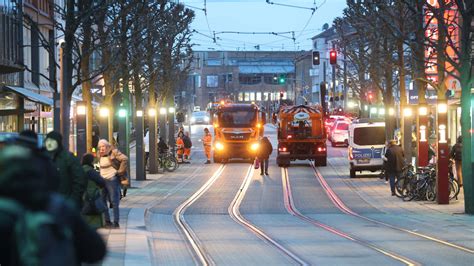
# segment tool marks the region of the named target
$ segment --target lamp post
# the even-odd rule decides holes
[[[418,108],[418,122],[419,126],[417,134],[418,144],[418,166],[427,166],[429,161],[428,160],[428,152],[429,148],[428,137],[428,106],[425,104],[420,104]]]
[[[161,107],[160,110],[159,129],[159,135],[166,143],[167,139],[166,123],[167,119],[167,110],[165,107]]]
[[[150,174],[154,174],[158,173],[157,156],[157,149],[156,145],[157,141],[157,123],[156,109],[152,107],[151,106],[148,110],[149,141],[149,153],[148,164],[149,172]]]
[[[437,200],[438,204],[449,204],[449,182],[448,178],[449,148],[447,138],[447,116],[448,106],[446,100],[438,100],[437,109],[437,126],[438,124],[437,135],[438,148],[437,155]]]
[[[128,124],[129,118],[128,110],[123,106],[121,106],[118,111],[118,121],[119,127],[118,142],[119,150],[123,153],[127,155],[129,158],[129,136],[127,128]],[[128,178],[130,182],[130,174]]]
[[[102,106],[99,110],[99,124],[100,138],[104,139],[108,139],[109,112],[110,112],[108,107]]]
[[[136,113],[136,168],[136,180],[145,180],[146,178],[145,166],[144,153],[144,138],[143,140],[144,125],[143,110],[137,110]]]
[[[86,120],[87,122],[86,109],[87,111],[86,102],[81,101],[77,101],[79,102],[76,102],[76,120],[77,126],[76,124],[77,131],[76,142],[77,148],[76,153],[77,151],[77,156],[81,159],[82,155],[86,153],[87,145],[86,124],[87,126]]]
[[[412,161],[412,129],[413,111],[412,107],[411,107],[407,105],[403,108],[403,112],[404,130],[402,127],[402,132],[406,132],[408,134],[402,134],[403,139],[402,144],[403,142],[403,148],[405,156],[405,158],[410,164]]]
[[[168,143],[170,148],[173,154],[174,154],[175,148],[175,140],[174,133],[175,129],[174,122],[175,108],[173,107],[169,107],[168,110],[168,130],[169,128]]]

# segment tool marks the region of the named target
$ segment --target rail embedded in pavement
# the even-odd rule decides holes
[[[221,175],[226,165],[221,165],[210,179],[196,192],[189,198],[178,207],[173,213],[174,218],[175,222],[188,241],[194,256],[193,257],[196,261],[202,265],[215,265],[215,264],[211,257],[205,250],[203,246],[200,242],[198,238],[184,218],[184,214],[187,208],[191,205],[203,195]]]
[[[422,238],[456,249],[472,254],[474,254],[474,250],[469,248],[446,241],[435,237],[420,233],[404,228],[400,227],[377,220],[360,214],[355,212],[346,205],[332,189],[314,164],[310,162],[311,167],[313,168],[314,174],[316,178],[323,188],[325,192],[336,207],[345,213],[364,220],[386,227],[402,232]]]
[[[253,176],[254,170],[253,166],[249,166],[246,176],[239,190],[228,209],[228,211],[232,219],[233,219],[263,240],[270,244],[276,248],[285,255],[289,257],[294,261],[300,265],[309,265],[309,264],[292,252],[283,246],[273,239],[260,229],[251,223],[242,216],[239,210],[241,203],[244,198]]]
[[[376,251],[395,260],[399,261],[407,265],[411,266],[420,264],[402,256],[389,251],[383,249],[367,242],[350,235],[342,231],[320,222],[308,216],[301,213],[295,206],[292,193],[291,186],[289,179],[288,168],[281,168],[282,180],[285,206],[288,212],[294,216],[317,227],[321,228],[332,233]]]

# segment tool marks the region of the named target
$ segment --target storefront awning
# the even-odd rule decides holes
[[[23,96],[25,98],[32,102],[39,103],[44,105],[53,106],[53,100],[47,97],[31,91],[25,88],[13,86],[3,86],[3,89],[5,89],[13,92]]]

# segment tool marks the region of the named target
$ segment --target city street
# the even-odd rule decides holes
[[[202,143],[198,141],[202,136],[203,126],[192,127],[193,150],[191,164],[182,164],[175,172],[148,176],[146,181],[132,181],[132,187],[121,203],[121,229],[99,229],[107,242],[109,252],[103,265],[182,265],[205,264],[230,265],[322,264],[327,265],[417,265],[421,264],[438,265],[471,265],[474,260],[474,217],[464,215],[463,195],[448,205],[439,205],[429,202],[406,202],[391,196],[389,186],[376,174],[360,175],[355,179],[350,179],[347,158],[347,147],[328,148],[328,166],[315,168],[307,161],[296,161],[288,168],[279,168],[275,162],[275,149],[270,162],[269,176],[261,176],[250,162],[237,160],[224,164],[205,165]],[[276,146],[276,129],[271,125],[265,125],[265,135],[270,137],[274,150]],[[131,157],[133,173],[134,156],[133,151]]]

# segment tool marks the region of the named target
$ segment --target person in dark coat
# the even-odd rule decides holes
[[[257,155],[257,157],[260,163],[260,167],[261,171],[260,175],[264,175],[262,174],[268,175],[269,158],[273,150],[272,144],[271,143],[267,137],[263,137],[260,141],[259,149]]]
[[[386,170],[389,177],[390,185],[392,196],[395,196],[395,179],[399,178],[404,166],[404,153],[402,148],[398,145],[396,140],[390,140],[389,147],[386,152],[385,156],[387,159],[386,166]]]
[[[458,136],[456,144],[452,147],[450,154],[450,158],[455,161],[456,176],[460,187],[464,186],[463,185],[462,166],[462,136]]]
[[[94,169],[94,162],[95,158],[93,154],[87,152],[82,158],[82,166],[87,178],[87,185],[86,189],[85,194],[90,195],[95,195],[96,193],[100,193],[101,189],[105,188],[105,183],[104,179],[97,170]],[[84,218],[90,226],[97,229],[104,226],[103,217],[102,213],[95,215],[83,215]]]
[[[82,197],[86,188],[87,180],[85,174],[79,161],[72,153],[64,149],[62,145],[62,138],[61,134],[55,131],[53,131],[47,134],[44,145],[59,173],[59,177],[60,179],[58,192],[63,195],[67,199],[72,200],[75,205],[80,209],[82,205]]]
[[[68,201],[64,199],[61,195],[54,193],[44,180],[48,178],[42,165],[31,163],[36,161],[36,154],[29,149],[21,145],[15,144],[9,144],[0,151],[0,206],[3,199],[11,200],[22,206],[26,210],[38,212],[48,212],[53,218],[57,218],[61,225],[67,226],[71,232],[71,238],[76,255],[74,259],[79,266],[82,262],[89,263],[96,263],[103,259],[106,253],[106,246],[100,235],[94,230],[87,225],[80,215],[79,211]],[[6,211],[0,211],[0,255],[0,265],[19,265],[20,256],[16,248],[18,239],[16,238],[15,229],[16,223],[18,218],[12,214]],[[55,211],[48,208],[53,201],[58,203],[59,207]]]

